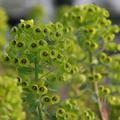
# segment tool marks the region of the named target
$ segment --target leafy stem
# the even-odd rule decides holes
[[[39,100],[37,108],[38,108],[38,114],[39,120],[44,120],[43,111],[42,113],[42,108],[41,101]],[[38,61],[36,57],[35,62],[35,81],[37,82],[39,80],[38,77],[39,73],[38,69],[39,65],[38,67]],[[40,99],[40,98],[39,97],[39,99]]]

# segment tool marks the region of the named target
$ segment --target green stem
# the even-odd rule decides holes
[[[39,114],[39,118],[40,120],[44,120],[44,118],[42,110],[42,106],[40,102],[39,101],[38,110]]]
[[[44,116],[43,115],[41,102],[39,100],[38,107],[37,105],[38,110],[37,113],[39,118],[37,119],[41,120],[44,120]],[[37,83],[39,79],[38,74],[39,76],[38,66],[39,68],[38,63],[37,59],[36,58],[35,63],[35,80]]]
[[[106,104],[102,102],[99,96],[98,88],[98,84],[96,81],[94,84],[95,93],[97,97],[97,102],[99,109],[100,114],[101,116],[101,120],[108,120],[108,112],[104,104]],[[89,51],[89,59],[90,65],[92,62],[92,53],[93,52]],[[91,64],[90,69],[91,74],[95,73],[94,72],[94,69],[92,65]]]

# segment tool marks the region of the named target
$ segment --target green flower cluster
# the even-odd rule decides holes
[[[6,50],[5,54],[2,58],[3,62],[10,65],[15,67],[17,69],[17,73],[18,85],[23,87],[23,94],[22,98],[24,102],[23,105],[26,112],[26,119],[32,120],[35,119],[45,120],[49,119],[54,120],[91,120],[108,119],[115,120],[119,118],[118,110],[120,105],[119,100],[120,94],[119,87],[120,77],[119,73],[120,69],[119,64],[120,64],[119,53],[119,43],[118,46],[114,40],[117,32],[118,34],[120,30],[117,25],[112,25],[112,23],[109,19],[109,12],[104,9],[92,4],[88,5],[76,6],[70,7],[66,7],[64,15],[62,17],[63,10],[58,12],[61,14],[56,17],[59,18],[60,22],[44,24],[36,23],[35,25],[33,20],[20,20],[19,24],[11,29],[11,33],[13,36]],[[66,96],[66,100],[60,100],[60,96],[64,94]],[[118,52],[118,54],[114,56],[114,52]],[[107,109],[107,104],[110,105]],[[113,111],[115,114],[111,115]],[[103,110],[105,111],[103,114]]]
[[[112,59],[113,58],[112,62],[110,66],[111,70],[109,75],[111,90],[111,95],[108,99],[110,111],[110,117],[112,118],[119,119],[119,116],[118,116],[120,112],[120,91],[119,87],[120,83],[120,73],[119,75],[120,68],[119,63],[120,65],[120,55],[118,54],[114,55],[113,55]]]
[[[32,111],[39,113],[38,109],[36,112],[36,106],[40,106],[44,109],[42,110],[49,108],[48,106],[52,105],[53,104],[57,104],[60,100],[59,95],[57,95],[57,91],[59,88],[55,86],[59,86],[59,87],[66,81],[70,79],[73,75],[79,71],[75,61],[70,59],[74,54],[72,52],[71,56],[70,54],[72,50],[76,55],[80,49],[76,50],[74,47],[78,45],[74,42],[71,42],[68,38],[69,35],[70,37],[71,31],[69,30],[65,30],[69,28],[64,28],[62,24],[60,22],[54,23],[56,24],[51,23],[47,24],[37,24],[35,25],[33,20],[29,20],[25,21],[20,19],[20,24],[19,22],[18,26],[14,26],[11,30],[12,35],[13,33],[13,39],[11,40],[9,45],[6,50],[6,54],[3,57],[3,59],[4,63],[9,64],[16,67],[17,69],[18,77],[18,85],[22,85],[24,92],[24,96],[23,98],[25,102],[25,104],[29,104],[28,106],[28,110],[30,110],[29,108],[30,106]],[[35,104],[31,107],[32,101],[36,101],[36,104]],[[28,100],[30,96],[33,97],[29,100]],[[69,51],[66,50],[67,46]],[[77,58],[76,56],[72,58]],[[60,84],[57,83],[59,82]]]
[[[81,111],[80,113],[80,107],[78,105],[77,100],[73,99],[68,99],[62,102],[61,103],[56,110],[56,114],[55,112],[57,120],[76,120],[80,119],[80,115]]]
[[[23,112],[22,103],[21,96],[20,98],[22,90],[20,86],[19,88],[17,85],[17,80],[4,76],[5,77],[0,76],[0,120],[24,120],[25,118],[25,113]]]
[[[38,62],[41,66],[46,63],[50,63],[50,62],[55,64],[67,61],[67,59],[63,53],[61,52],[65,51],[59,46],[65,43],[65,36],[63,39],[63,28],[62,24],[58,23],[54,24],[51,23],[47,25],[34,25],[33,20],[29,20],[27,21],[21,20],[20,25],[19,23],[18,27],[14,27],[12,28],[12,32],[14,36],[13,40],[11,40],[10,44],[7,49],[7,54],[9,55],[6,55],[4,60],[7,62],[9,62],[14,65],[14,64],[23,67],[30,67],[32,63]]]
[[[109,103],[109,101],[112,105],[115,98],[119,98],[119,93],[113,94],[112,90],[112,86],[113,88],[117,88],[119,84],[119,68],[119,44],[115,42],[115,35],[120,32],[120,28],[116,25],[112,25],[112,23],[108,16],[110,16],[108,11],[93,4],[89,4],[87,5],[75,6],[67,8],[65,8],[65,12],[63,13],[64,9],[63,9],[57,13],[61,14],[57,16],[64,26],[69,28],[70,26],[72,29],[71,37],[72,35],[73,40],[77,42],[81,51],[78,52],[79,56],[82,55],[79,65],[80,65],[80,75],[75,75],[78,77],[74,77],[75,82],[71,82],[71,85],[69,85],[69,96],[74,97],[78,96],[80,101],[85,103],[83,107],[87,108],[86,107],[87,103],[91,103],[89,107],[93,109],[95,109],[95,105],[94,107],[92,100],[93,101],[101,106],[102,103],[98,103],[99,100],[105,102],[105,104]],[[118,105],[120,104],[118,102],[114,102],[117,106]],[[116,119],[118,119],[118,113],[116,113]],[[114,53],[118,53],[118,55],[113,55]],[[101,118],[103,117],[102,112],[101,114]],[[61,12],[65,15],[62,16]],[[110,118],[114,120],[114,117]],[[79,76],[82,76],[81,79]],[[111,110],[112,108],[113,107],[109,108]],[[100,112],[101,112],[101,108],[100,107]],[[99,117],[99,113],[97,116]],[[113,98],[114,100],[110,99]]]
[[[98,120],[98,119],[95,114],[94,112],[87,108],[84,108],[80,101],[78,100],[80,99],[71,98],[73,99],[67,99],[60,103],[60,104],[56,110],[56,112],[55,112],[57,120],[83,120],[81,119],[88,120]]]
[[[72,7],[69,9],[64,13],[64,16],[61,16],[60,19],[65,25],[74,27],[74,32],[73,32],[78,39],[79,44],[80,44],[83,49],[94,50],[104,48],[104,49],[108,49],[111,44],[116,44],[113,41],[115,37],[115,33],[118,33],[119,31],[119,27],[116,25],[112,26],[111,24],[112,22],[108,19],[109,15],[109,12],[106,10],[95,5],[91,4],[89,5],[84,5]]]

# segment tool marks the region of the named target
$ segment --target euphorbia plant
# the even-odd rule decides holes
[[[113,96],[114,99],[114,95],[112,91],[112,87],[117,88],[117,85],[113,83],[110,76],[115,76],[115,74],[110,66],[117,62],[115,60],[112,62],[113,53],[119,53],[119,45],[114,41],[115,35],[115,34],[119,32],[119,27],[116,25],[112,25],[112,23],[109,19],[109,12],[106,10],[95,5],[91,4],[92,5],[86,5],[71,7],[65,12],[63,16],[60,16],[60,21],[67,27],[72,27],[73,29],[73,36],[76,37],[76,41],[77,40],[80,47],[84,52],[84,57],[80,63],[81,64],[82,64],[84,69],[83,73],[85,74],[87,78],[86,82],[82,83],[79,88],[80,91],[76,93],[76,88],[74,89],[73,85],[72,86],[72,91],[75,90],[75,92],[72,95],[72,97],[77,95],[81,97],[80,99],[82,103],[83,100],[86,101],[85,107],[89,107],[95,111],[96,111],[94,106],[93,101],[98,105],[99,113],[99,114],[96,113],[96,118],[91,117],[89,113],[89,111],[86,115],[85,113],[86,119],[92,120],[93,119],[97,119],[101,118],[103,120],[114,119],[119,119],[119,114],[115,117],[117,118],[111,117],[113,118],[109,117],[110,109],[112,109],[110,105],[109,107],[107,104],[112,96]],[[87,102],[91,103],[92,104],[86,106]],[[91,93],[91,99],[87,100],[90,95]],[[119,76],[115,78],[119,81]],[[88,98],[87,96],[85,93],[88,93]],[[117,92],[118,96],[120,95]],[[120,73],[116,73],[117,75]],[[82,91],[84,91],[84,95],[83,93]],[[77,84],[79,83],[78,81]],[[101,117],[98,116],[100,115]]]
[[[11,40],[9,45],[6,50],[7,51],[4,57],[3,56],[3,60],[6,64],[10,64],[16,67],[18,75],[17,77],[18,79],[18,85],[24,86],[23,87],[23,96],[24,106],[26,113],[27,119],[31,119],[32,120],[34,119],[39,120],[37,119],[43,120],[47,119],[47,115],[48,116],[53,119],[56,118],[55,113],[53,116],[51,111],[49,115],[49,110],[55,112],[54,108],[54,104],[57,104],[60,100],[59,94],[58,96],[57,93],[57,89],[56,85],[59,86],[63,84],[66,80],[72,78],[71,74],[77,73],[78,69],[76,65],[74,60],[74,62],[72,62],[69,58],[69,54],[66,50],[67,42],[69,42],[67,38],[68,34],[62,24],[58,22],[54,24],[52,23],[47,24],[43,25],[41,24],[37,24],[35,25],[33,20],[26,20],[28,21],[21,20],[17,28],[16,26],[12,28],[11,32],[13,35],[13,40]]]
[[[13,37],[8,46],[5,54],[3,58],[4,63],[9,64],[16,67],[17,73],[18,85],[22,86],[23,90],[23,95],[22,95],[24,110],[26,113],[26,119],[33,120],[48,120],[46,119],[55,120],[115,120],[120,118],[118,113],[117,113],[120,107],[119,104],[119,92],[117,84],[119,84],[119,51],[119,47],[114,40],[115,34],[119,32],[119,27],[116,25],[112,25],[110,20],[108,19],[109,15],[108,11],[95,5],[85,5],[81,6],[70,7],[68,10],[67,8],[65,14],[59,18],[60,22],[44,24],[34,24],[34,20],[26,20],[28,21],[20,20],[19,26],[14,26],[11,31]],[[114,53],[118,53],[116,56]],[[114,115],[111,113],[114,112]]]

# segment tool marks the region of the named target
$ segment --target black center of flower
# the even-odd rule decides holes
[[[23,43],[20,42],[16,45],[19,47],[23,47]]]
[[[94,49],[95,45],[94,42],[93,44],[92,42],[91,47],[93,47]]]
[[[100,76],[97,74],[95,74],[94,77],[97,78]]]
[[[94,79],[93,76],[89,76],[89,80],[93,80]]]
[[[110,61],[110,58],[108,57],[105,59],[108,61]]]
[[[68,68],[69,68],[69,64],[66,64],[65,67]]]
[[[14,60],[14,63],[18,63],[18,59],[16,57]]]
[[[102,25],[106,24],[102,21],[99,23]]]
[[[111,37],[109,36],[106,38],[109,40],[111,40]]]
[[[89,29],[89,32],[92,33],[93,31],[93,29]]]
[[[74,72],[74,70],[72,68],[70,72],[71,72],[72,75]]]
[[[30,28],[32,26],[30,24],[26,24],[26,28]]]
[[[88,11],[91,12],[94,10],[91,8],[89,8]]]
[[[43,33],[47,33],[48,31],[46,27],[43,31],[45,32]]]
[[[56,32],[56,36],[59,37],[60,35],[60,33],[58,32]]]
[[[17,28],[15,27],[11,30],[13,30],[13,32],[17,32]]]
[[[44,43],[41,39],[39,42],[39,45],[44,45]]]
[[[22,86],[26,86],[28,84],[26,82],[22,82]]]
[[[89,40],[88,42],[87,40],[86,45],[88,45],[89,47],[90,43]]]
[[[32,43],[31,46],[33,48],[34,48],[38,45],[36,43]]]
[[[21,62],[22,64],[26,64],[27,62],[27,60],[26,59],[22,59]]]
[[[104,55],[102,55],[101,58],[104,59],[107,57]]]
[[[89,31],[86,29],[84,30],[82,31],[86,33]]]
[[[55,52],[53,51],[50,52],[52,53],[50,54],[55,55]]]
[[[21,80],[20,77],[17,77],[18,82],[22,81]]]
[[[99,90],[102,90],[104,88],[101,86],[100,85]]]
[[[9,61],[10,60],[8,56],[6,56],[5,59],[5,61]]]
[[[57,101],[57,97],[55,95],[52,99],[53,101]]]
[[[48,52],[45,51],[45,53],[44,51],[42,55],[44,56],[48,56]]]
[[[105,88],[104,92],[107,93],[108,92]]]
[[[63,110],[60,109],[59,112],[61,114],[63,114]]]
[[[69,117],[67,113],[66,116],[67,119]]]
[[[47,97],[43,99],[46,101],[44,102],[49,102],[49,98]]]
[[[68,32],[68,29],[66,28],[63,30],[66,32]]]
[[[37,90],[37,86],[34,85],[32,88],[33,90]]]
[[[77,16],[77,19],[81,19],[81,16]]]
[[[58,59],[56,58],[52,59],[55,61]]]
[[[12,44],[15,45],[16,43],[15,39],[14,41],[13,39]]]
[[[58,53],[57,58],[61,58],[62,57],[60,53],[59,55]]]
[[[44,87],[40,87],[39,89],[40,91],[44,92]]]
[[[64,79],[62,75],[61,77],[60,75],[59,80],[63,80]]]
[[[39,33],[40,32],[42,31],[38,28],[36,28],[35,31]]]
[[[25,26],[25,24],[21,24],[21,27],[24,28]]]

